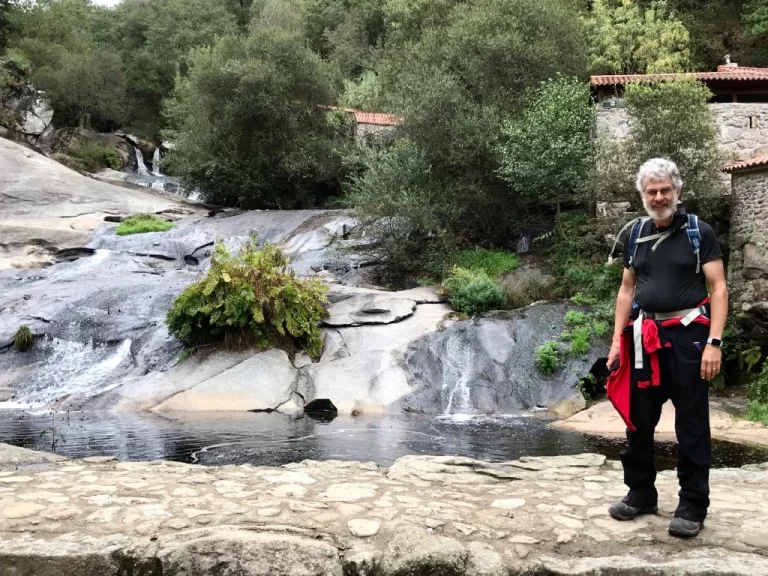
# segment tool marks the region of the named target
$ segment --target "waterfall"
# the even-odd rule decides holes
[[[456,415],[467,415],[473,412],[469,379],[474,372],[472,366],[474,359],[474,352],[472,342],[463,338],[463,331],[448,337],[446,344],[445,364],[443,370],[443,392],[448,391],[448,401],[444,412],[445,416]]]
[[[143,155],[138,147],[134,146],[135,154],[137,162],[137,171],[140,176],[149,176],[150,173],[144,161]]]
[[[104,344],[94,345],[93,341],[83,342],[50,338],[40,345],[47,356],[42,367],[20,392],[16,402],[29,405],[43,405],[72,396],[77,397],[90,398],[115,386],[112,381],[119,368],[129,367],[132,361],[131,352],[131,340],[127,339],[114,348]]]
[[[160,170],[160,159],[161,161],[160,153],[160,149],[161,148],[157,147],[154,153],[152,163],[152,174],[159,177],[163,176]]]

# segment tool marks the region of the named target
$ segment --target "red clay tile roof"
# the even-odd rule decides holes
[[[732,173],[748,169],[766,166],[768,168],[768,155],[763,155],[754,158],[729,164],[722,170],[725,172]]]
[[[403,118],[395,115],[383,113],[369,112],[363,112],[355,109],[347,108],[343,108],[344,111],[355,115],[356,123],[359,124],[364,124],[386,126],[393,126],[403,121]],[[323,106],[322,107],[334,110],[340,109],[337,106]]]
[[[682,78],[694,78],[700,81],[722,80],[727,81],[768,81],[768,68],[742,67],[730,67],[721,65],[716,72],[678,73],[653,74],[641,75],[595,75],[591,77],[591,86],[601,86],[618,85],[639,82],[653,83]]]

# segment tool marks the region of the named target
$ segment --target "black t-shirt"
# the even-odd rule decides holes
[[[653,221],[646,221],[638,237],[645,237],[671,229],[678,229],[660,244],[655,251],[650,250],[657,240],[637,244],[633,268],[637,279],[635,297],[642,310],[649,312],[669,312],[696,307],[708,296],[704,272],[696,273],[697,259],[684,226],[686,215],[677,212],[670,227],[657,229]],[[700,243],[700,260],[702,265],[723,257],[714,230],[706,223],[699,219]],[[629,269],[628,233],[624,243],[624,267]]]

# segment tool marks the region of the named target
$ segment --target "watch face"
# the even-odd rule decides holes
[[[709,338],[708,341],[712,346],[719,347],[721,346],[722,342],[720,339],[714,338]]]

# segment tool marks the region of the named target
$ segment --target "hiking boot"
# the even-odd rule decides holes
[[[656,504],[639,506],[633,506],[627,503],[628,498],[625,497],[622,501],[616,503],[609,508],[610,515],[615,519],[621,521],[628,521],[634,519],[640,515],[647,514],[656,514],[658,511],[658,507]]]
[[[675,517],[670,524],[668,531],[670,535],[683,538],[692,538],[697,536],[702,528],[704,523],[685,519],[680,517]]]

